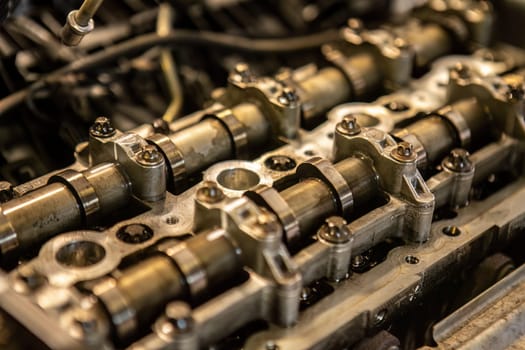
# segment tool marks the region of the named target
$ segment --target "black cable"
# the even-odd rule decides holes
[[[199,46],[212,47],[247,53],[271,54],[296,52],[316,48],[326,43],[338,40],[340,36],[338,30],[332,30],[304,36],[287,38],[271,39],[255,39],[212,32],[185,30],[173,30],[169,35],[161,36],[153,33],[141,35],[117,44],[98,52],[81,58],[45,76],[28,87],[12,94],[0,100],[0,116],[23,102],[27,97],[32,85],[51,79],[57,78],[65,74],[81,72],[104,65],[121,57],[128,56],[154,46],[166,46],[176,49],[181,45],[188,46]]]

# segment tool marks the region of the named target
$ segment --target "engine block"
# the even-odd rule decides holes
[[[485,1],[437,0],[403,7],[403,1],[393,1],[389,11],[370,1],[370,11],[389,12],[391,19],[368,20],[364,4],[362,18],[353,17],[324,41],[311,44],[321,59],[267,73],[257,63],[234,59],[223,87],[214,87],[207,105],[180,118],[169,117],[124,128],[111,116],[91,116],[86,140],[75,145],[73,163],[18,184],[2,182],[0,213],[0,305],[2,312],[0,339],[8,348],[95,349],[245,349],[274,350],[327,349],[518,349],[525,346],[523,255],[525,219],[524,145],[525,55],[521,48],[493,40],[497,27],[497,6]],[[12,100],[26,101],[59,78],[105,63],[105,51],[88,53],[0,101],[0,110]],[[169,29],[153,34],[160,64],[173,97],[164,116],[177,109],[176,59],[167,47],[184,41]],[[292,52],[297,41],[287,41],[288,49],[273,49],[266,39],[240,39],[253,41],[252,54]],[[74,16],[69,18],[68,39],[76,44],[87,34]],[[126,40],[106,48],[124,56],[136,51]],[[158,11],[159,24],[170,7],[163,4]],[[133,60],[133,68],[146,63]],[[156,78],[146,70],[142,77]]]

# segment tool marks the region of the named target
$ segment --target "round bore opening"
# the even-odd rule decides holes
[[[259,184],[260,178],[258,174],[250,170],[243,168],[232,168],[221,171],[217,177],[217,182],[225,188],[238,191],[247,190],[254,187]]]
[[[447,226],[443,228],[442,231],[445,235],[451,236],[453,237],[458,236],[461,234],[461,230],[456,226]]]
[[[87,267],[95,264],[101,261],[105,256],[105,248],[100,244],[90,241],[75,241],[65,245],[58,250],[56,254],[56,260],[61,264],[70,267]]]

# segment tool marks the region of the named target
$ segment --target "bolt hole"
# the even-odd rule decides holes
[[[461,234],[461,230],[456,226],[447,226],[443,228],[442,231],[445,235],[455,237],[460,235]]]
[[[274,155],[267,158],[264,163],[265,167],[266,167],[272,170],[279,171],[288,171],[293,169],[296,167],[296,163],[294,159],[288,156],[282,155]]]
[[[106,254],[105,248],[100,244],[90,241],[73,241],[61,247],[57,252],[55,256],[56,260],[61,264],[68,267],[86,267],[94,265],[103,260]]]
[[[250,170],[242,168],[232,168],[221,171],[217,177],[217,182],[223,187],[228,189],[242,191],[247,190],[254,187],[259,184],[260,178],[258,174]]]
[[[334,137],[334,132],[331,132],[326,135],[329,139],[333,139]]]
[[[131,244],[139,244],[149,240],[153,237],[154,233],[152,229],[148,226],[143,224],[135,223],[137,224],[131,224],[121,227],[118,231],[116,235],[118,239],[126,243]]]
[[[315,154],[315,152],[311,150],[305,150],[304,153],[306,156],[314,156]]]
[[[405,257],[405,262],[409,264],[418,264],[420,260],[419,259],[418,257],[410,255],[409,255]]]
[[[171,216],[166,218],[166,224],[171,225],[175,225],[179,222],[179,218],[175,216]]]

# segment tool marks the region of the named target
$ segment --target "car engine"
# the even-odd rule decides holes
[[[525,41],[520,29],[525,21],[525,0],[264,0],[106,0],[62,1],[0,0],[0,349],[267,350],[340,349],[350,350],[525,349]]]

